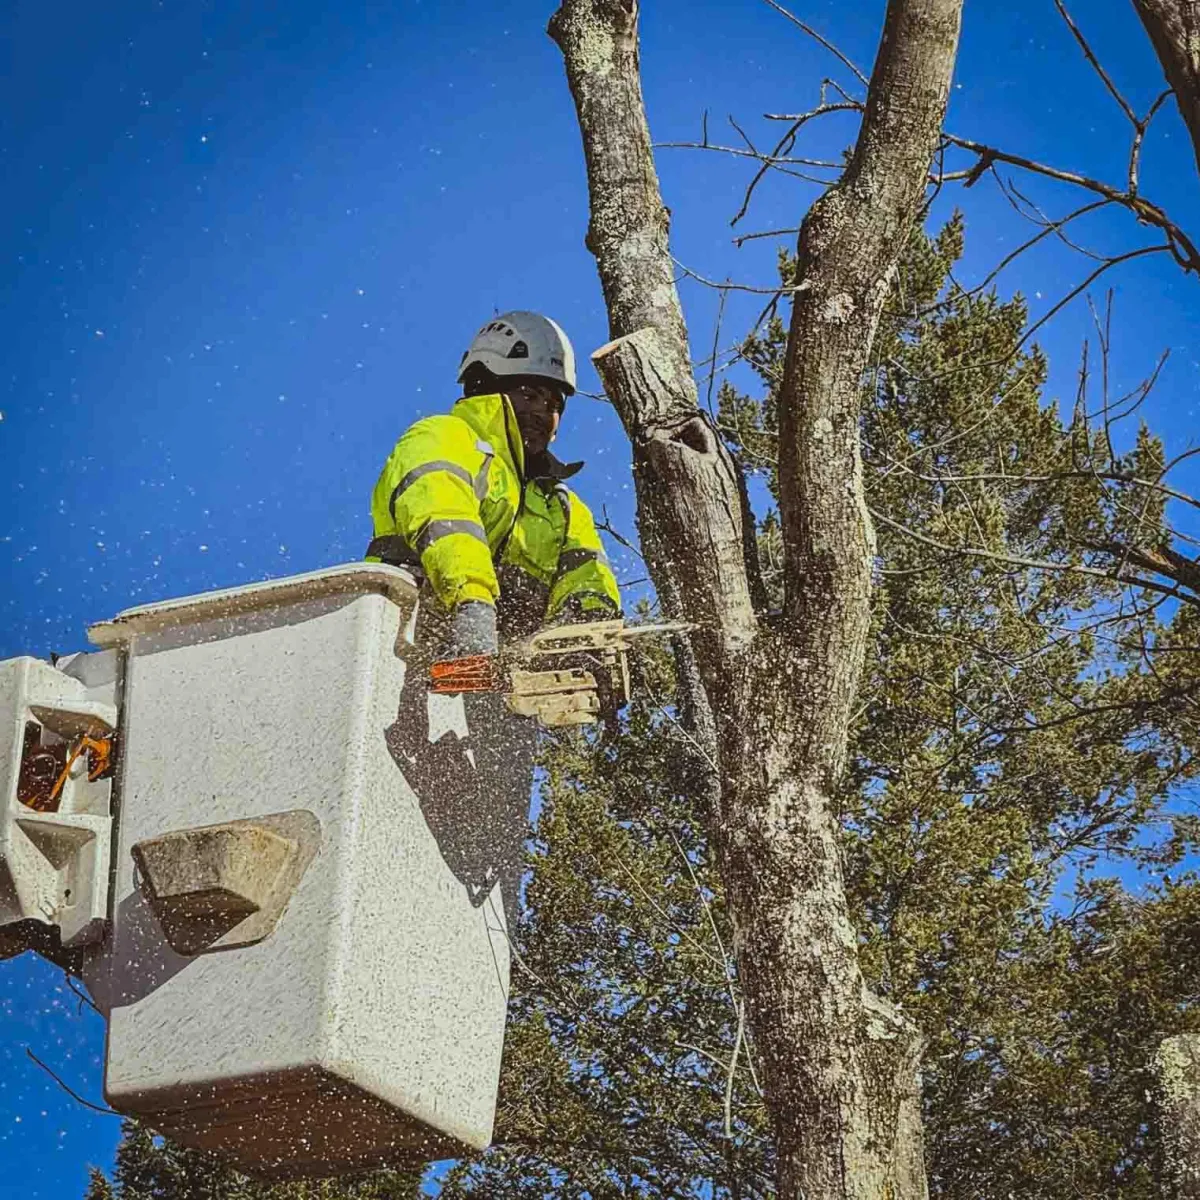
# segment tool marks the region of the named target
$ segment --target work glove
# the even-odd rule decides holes
[[[499,648],[495,607],[483,601],[467,600],[458,605],[452,615],[449,629],[439,655],[443,661],[478,655],[496,655]]]

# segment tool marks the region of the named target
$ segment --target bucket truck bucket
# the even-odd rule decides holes
[[[181,1144],[220,1152],[247,1174],[266,1179],[329,1175],[453,1156],[489,1144],[495,1110],[508,994],[507,911],[499,878],[519,859],[528,805],[528,774],[509,779],[515,849],[495,871],[488,850],[499,826],[489,787],[520,754],[469,729],[463,697],[426,696],[427,663],[416,662],[417,583],[398,567],[358,562],[300,576],[131,609],[89,631],[99,650],[54,666],[29,658],[0,663],[0,940],[18,949],[29,924],[88,955],[79,971],[108,1022],[104,1092],[109,1104]],[[523,739],[526,723],[507,712],[497,727]]]

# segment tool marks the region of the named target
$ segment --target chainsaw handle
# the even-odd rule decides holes
[[[435,662],[430,668],[430,692],[437,694],[450,694],[504,691],[507,676],[496,656],[491,654],[479,654]]]

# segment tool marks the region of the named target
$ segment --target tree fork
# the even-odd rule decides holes
[[[1191,138],[1197,166],[1200,171],[1200,4],[1195,0],[1133,0],[1134,6],[1150,38],[1167,80],[1174,94],[1179,111]]]
[[[597,262],[613,339],[594,360],[633,445],[639,516],[648,562],[661,595],[677,596],[684,615],[700,626],[693,639],[705,703],[712,711],[720,798],[713,834],[734,929],[738,966],[777,1136],[781,1197],[915,1200],[926,1196],[919,1109],[919,1038],[907,1020],[864,988],[841,873],[840,830],[831,800],[844,762],[853,696],[865,650],[872,548],[861,488],[857,425],[861,377],[891,273],[918,212],[948,92],[962,0],[891,0],[856,152],[843,182],[824,196],[805,222],[789,346],[786,430],[792,442],[784,520],[788,553],[788,619],[781,630],[766,626],[757,613],[736,464],[700,410],[667,240],[669,222],[655,172],[639,77],[636,0],[564,0],[549,27],[563,54],[585,149],[591,209],[587,243]]]

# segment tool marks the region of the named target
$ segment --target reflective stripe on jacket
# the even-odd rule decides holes
[[[536,597],[539,619],[552,620],[569,607],[600,618],[619,609],[619,593],[588,507],[557,478],[540,478],[523,481],[526,460],[512,406],[499,394],[460,399],[449,414],[420,419],[403,434],[385,464],[372,496],[373,552],[388,561],[418,561],[439,600],[448,610],[469,599],[504,605],[496,564],[506,582],[504,591],[520,591],[526,603]]]

